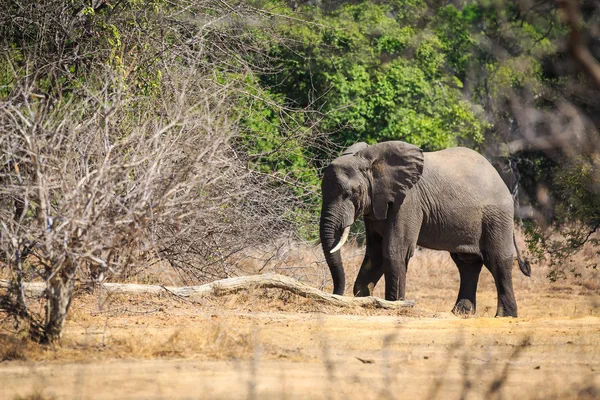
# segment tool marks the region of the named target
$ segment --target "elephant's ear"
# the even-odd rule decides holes
[[[371,146],[361,151],[359,155],[371,161],[372,181],[372,204],[374,216],[378,220],[386,220],[389,203],[396,203],[401,204],[404,200],[408,191],[417,183],[423,173],[424,159],[422,150],[415,146],[401,141],[390,141]]]
[[[342,156],[349,155],[353,155],[360,151],[365,149],[369,147],[369,145],[364,142],[358,142],[353,145],[347,148],[341,155]]]

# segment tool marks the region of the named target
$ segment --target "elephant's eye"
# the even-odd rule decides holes
[[[352,189],[348,187],[345,187],[341,188],[341,195],[342,199],[346,199],[352,196]]]

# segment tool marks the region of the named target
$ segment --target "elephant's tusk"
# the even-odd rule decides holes
[[[332,254],[338,251],[346,242],[348,238],[350,230],[350,226],[347,226],[344,230],[344,231],[341,238],[339,242],[330,252]]]

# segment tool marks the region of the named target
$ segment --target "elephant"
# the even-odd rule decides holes
[[[387,141],[372,145],[361,142],[351,146],[325,169],[322,181],[322,206],[320,218],[320,240],[333,280],[333,294],[343,295],[345,287],[345,275],[339,249],[347,240],[351,225],[359,218],[363,218],[366,231],[366,252],[354,285],[354,296],[370,296],[380,277],[385,276],[385,300],[404,300],[407,266],[417,247],[448,251],[459,270],[460,287],[453,314],[476,314],[476,293],[479,276],[483,265],[492,273],[497,291],[497,316],[517,316],[517,306],[512,285],[513,245],[517,251],[519,267],[524,275],[530,276],[530,266],[526,260],[521,260],[514,236],[514,203],[511,193],[496,170],[482,155],[468,148],[456,147],[434,152],[424,152],[416,146],[400,141]]]

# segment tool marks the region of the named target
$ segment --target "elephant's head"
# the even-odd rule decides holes
[[[325,256],[332,275],[334,286],[334,294],[342,295],[345,288],[345,276],[339,250],[347,239],[352,223],[362,215],[371,215],[378,220],[386,220],[390,205],[394,203],[401,204],[407,193],[420,179],[423,169],[423,152],[415,146],[399,141],[390,141],[371,146],[361,142],[350,147],[327,167],[322,180],[322,207],[320,223],[320,237]]]

